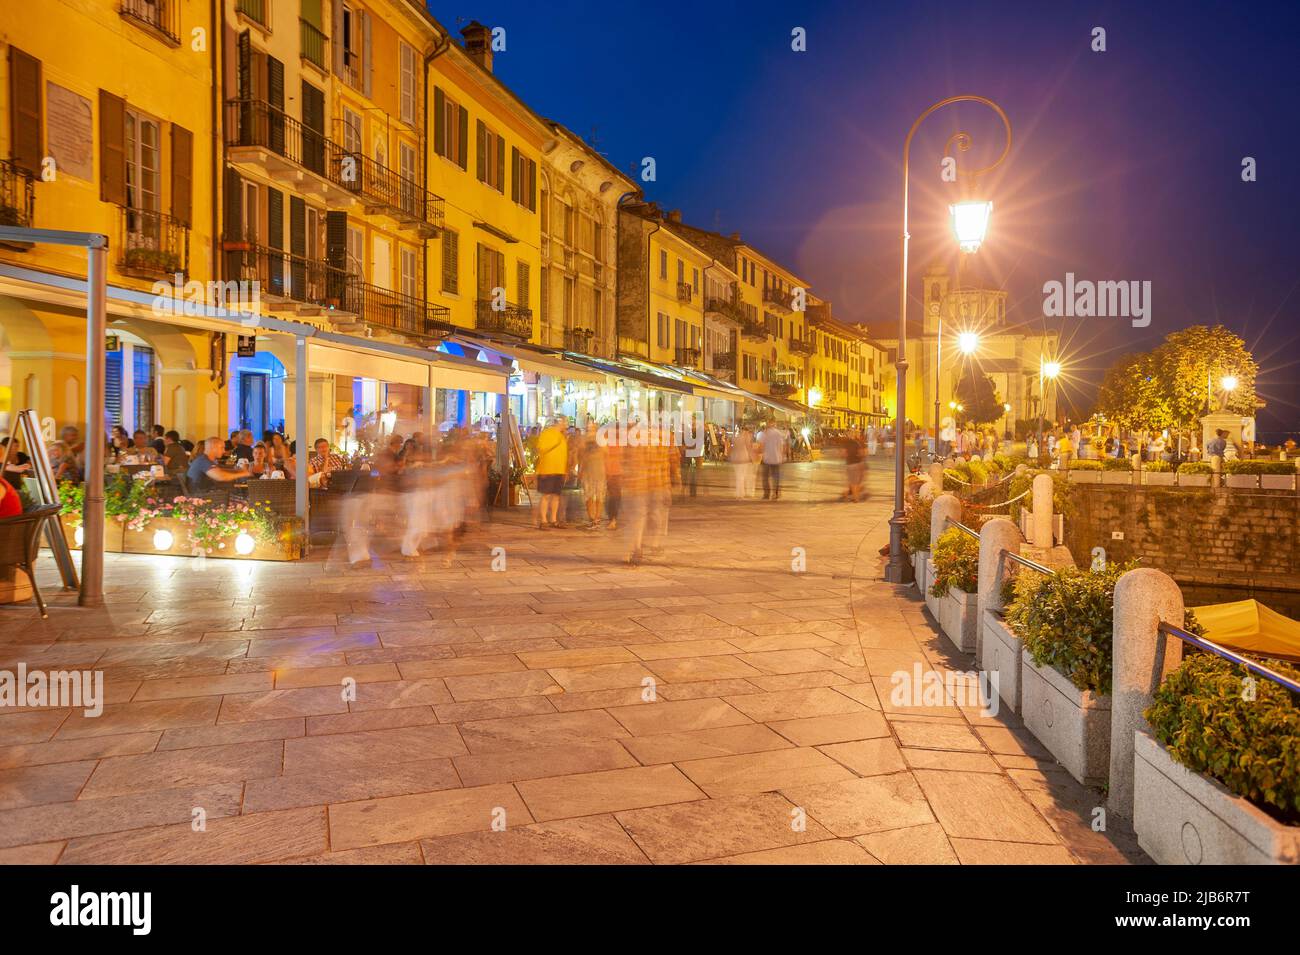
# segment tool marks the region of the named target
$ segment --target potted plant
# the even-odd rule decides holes
[[[1134,481],[1132,462],[1126,458],[1106,458],[1101,461],[1102,470],[1101,483],[1106,484],[1126,484],[1131,485]]]
[[[922,499],[913,497],[908,504],[905,512],[906,522],[904,533],[906,546],[911,556],[915,578],[918,588],[922,594],[928,593],[932,499]]]
[[[1067,568],[1052,575],[1028,573],[1018,574],[1014,597],[1007,610],[1006,623],[1022,642],[1021,714],[1026,726],[1076,779],[1086,784],[1105,783],[1109,771],[1114,586],[1128,567],[1114,564],[1096,572]]]
[[[1180,666],[1167,675],[1145,714],[1151,731],[1139,730],[1135,741],[1134,826],[1140,845],[1158,864],[1300,863],[1300,715],[1300,700],[1282,686],[1265,677],[1251,675],[1245,668],[1210,653],[1189,651]],[[1300,668],[1278,660],[1262,660],[1272,670],[1293,679],[1300,679]]]
[[[944,633],[956,647],[964,652],[973,652],[976,644],[977,607],[976,595],[979,560],[979,541],[955,527],[949,527],[934,544],[932,553],[933,579],[928,593],[935,599],[936,616]]]
[[[1295,467],[1289,462],[1254,460],[1234,460],[1224,462],[1225,482],[1227,487],[1244,488],[1264,487],[1271,489],[1295,490]]]
[[[1071,482],[1080,483],[1101,483],[1102,477],[1102,461],[1091,459],[1077,459],[1071,461],[1067,472],[1068,478]]]
[[[1175,484],[1177,476],[1174,467],[1170,462],[1160,461],[1151,461],[1144,464],[1142,471],[1142,480],[1144,484],[1151,485],[1171,486]]]
[[[1179,465],[1176,473],[1178,486],[1207,487],[1213,486],[1215,482],[1215,474],[1209,462],[1187,462]]]

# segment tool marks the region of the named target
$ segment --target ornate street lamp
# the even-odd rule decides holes
[[[895,419],[895,507],[890,522],[889,559],[885,574],[886,582],[907,584],[912,578],[911,567],[903,557],[904,517],[906,391],[907,351],[907,293],[909,165],[911,142],[923,120],[943,107],[962,102],[973,102],[983,104],[996,112],[1006,127],[1006,144],[998,158],[988,166],[968,172],[958,167],[958,178],[973,181],[1001,163],[1009,153],[1012,141],[1011,123],[1003,109],[988,98],[970,93],[947,98],[929,107],[914,122],[905,139],[903,153],[903,185],[899,330],[896,366],[897,389]],[[986,234],[991,203],[964,201],[951,205],[950,212],[955,236],[963,251],[975,251]],[[955,145],[963,153],[971,147],[971,136],[965,132],[958,132],[949,138],[945,154]],[[976,204],[984,206],[982,211],[975,208]]]
[[[1060,361],[1050,360],[1044,360],[1040,355],[1040,366],[1039,383],[1040,387],[1038,442],[1038,452],[1040,459],[1042,455],[1043,427],[1045,408],[1045,381],[1053,381],[1059,377],[1062,367]]]

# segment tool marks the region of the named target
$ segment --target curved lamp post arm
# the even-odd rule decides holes
[[[933,113],[947,106],[963,102],[979,103],[992,109],[1003,122],[1006,130],[1006,143],[1000,155],[987,166],[964,174],[958,168],[958,178],[974,179],[998,166],[1010,152],[1012,141],[1012,128],[1009,118],[1000,106],[988,98],[973,94],[960,94],[937,102],[924,111],[914,122],[905,139],[903,151],[903,185],[899,333],[896,357],[895,470],[895,508],[890,523],[890,552],[885,577],[888,582],[905,583],[910,579],[910,569],[903,558],[905,461],[906,375],[908,364],[906,356],[907,335],[906,322],[908,253],[909,166],[912,140],[919,127]],[[954,147],[963,152],[970,148],[973,139],[966,131],[959,131],[949,138],[945,147],[945,155]],[[936,451],[938,438],[938,422],[936,418]]]

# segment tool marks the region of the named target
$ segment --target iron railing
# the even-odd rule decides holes
[[[810,356],[816,354],[816,346],[812,339],[796,337],[790,339],[788,343],[788,351],[794,354],[800,354]]]
[[[246,16],[264,27],[270,27],[269,18],[269,5],[268,0],[236,0],[235,11]]]
[[[449,307],[428,304],[424,299],[363,282],[351,276],[345,285],[344,310],[358,314],[366,323],[404,334],[433,339],[441,339],[455,332],[456,328],[450,321]]]
[[[300,18],[300,45],[301,57],[323,70],[328,70],[326,56],[326,35],[312,23],[304,18]]]
[[[716,371],[722,371],[731,372],[735,370],[736,366],[736,354],[733,350],[726,352],[716,352],[712,355],[711,360],[712,368]]]
[[[790,307],[791,294],[789,290],[782,289],[776,286],[768,286],[763,287],[762,300],[779,306],[790,311]]]
[[[796,383],[779,379],[771,379],[769,382],[769,393],[774,396],[787,397],[796,393],[799,389]]]
[[[675,364],[680,367],[698,368],[702,361],[702,351],[698,348],[690,348],[678,347],[675,351]]]
[[[765,341],[769,336],[769,331],[765,323],[751,320],[744,320],[741,325],[741,332],[742,336],[748,339],[760,341]]]
[[[707,297],[704,302],[704,309],[706,313],[715,313],[737,322],[745,322],[745,316],[739,302],[734,299],[715,297]]]
[[[256,147],[266,149],[358,196],[362,201],[402,221],[419,222],[440,230],[444,220],[444,201],[412,180],[360,153],[349,151],[323,133],[306,126],[298,120],[262,101],[250,100],[229,100],[226,104],[226,143],[228,147]]]
[[[569,351],[586,353],[590,347],[595,334],[594,330],[587,328],[565,328],[563,334],[564,348]]]
[[[1162,621],[1158,625],[1159,632],[1174,637],[1200,649],[1242,666],[1250,672],[1270,680],[1295,693],[1300,694],[1300,683],[1261,664],[1204,638],[1194,635],[1183,629]]]
[[[121,0],[119,11],[122,16],[155,32],[174,45],[180,45],[180,0]]]
[[[189,227],[174,217],[163,213],[119,206],[118,269],[124,274],[145,278],[157,278],[188,273]]]
[[[237,239],[227,239],[223,241],[227,279],[258,283],[259,294],[284,298],[301,303],[331,309],[344,309],[347,297],[347,285],[354,279],[345,270],[330,266],[320,260],[296,256],[284,251]]]
[[[527,340],[532,336],[532,310],[507,302],[503,308],[495,308],[493,300],[479,299],[476,301],[475,326],[478,330],[509,335]]]
[[[677,300],[688,303],[691,302],[693,294],[693,288],[691,284],[686,282],[677,282]]]
[[[32,227],[34,211],[34,181],[32,175],[11,160],[0,160],[0,226],[19,227]]]

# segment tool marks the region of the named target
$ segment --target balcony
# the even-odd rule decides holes
[[[253,21],[265,29],[270,29],[269,14],[270,0],[236,0],[235,8],[237,13],[242,15]]]
[[[788,397],[795,394],[799,389],[796,381],[773,378],[769,380],[769,394],[778,397]]]
[[[34,213],[34,179],[28,172],[15,164],[12,160],[0,160],[0,226],[27,228],[32,226]]]
[[[704,311],[708,314],[712,314],[734,322],[742,323],[746,320],[738,300],[716,297],[708,297],[704,303]]]
[[[300,18],[300,57],[323,71],[328,71],[328,65],[326,57],[326,48],[327,38],[324,33],[308,20]]]
[[[763,322],[747,320],[741,323],[741,333],[744,338],[755,341],[765,341],[769,336],[769,331],[767,327]]]
[[[816,354],[816,345],[811,339],[805,338],[791,338],[788,343],[788,351],[792,354],[796,354],[810,356]]]
[[[315,309],[343,310],[345,303],[347,286],[352,279],[346,271],[328,265],[322,261],[296,256],[249,241],[227,238],[222,241],[226,279],[235,281],[256,282],[260,297],[273,303],[280,300],[308,307],[298,309],[298,314],[309,314]]]
[[[172,46],[180,46],[180,0],[120,0],[120,15]]]
[[[714,372],[734,372],[736,368],[736,354],[733,350],[728,352],[715,352],[711,358],[711,367]]]
[[[440,340],[455,332],[457,328],[450,322],[450,308],[429,304],[420,298],[360,281],[357,277],[351,275],[344,286],[343,309],[361,317],[367,325],[378,327],[397,334],[434,341]]]
[[[762,294],[762,300],[766,303],[774,304],[788,311],[792,310],[791,307],[791,294],[789,290],[780,288],[776,286],[764,286]]]
[[[703,355],[700,348],[688,348],[678,347],[675,351],[675,359],[674,364],[679,367],[688,368],[701,368]]]
[[[583,353],[590,353],[591,344],[595,334],[594,330],[587,328],[566,328],[563,333],[564,349],[568,351]]]
[[[688,303],[692,301],[693,293],[693,288],[691,284],[686,282],[677,282],[677,300],[681,302]]]
[[[480,331],[507,335],[525,340],[532,337],[532,310],[507,302],[503,308],[495,308],[492,300],[480,299],[476,301],[475,328]]]
[[[188,271],[189,227],[173,217],[159,212],[119,207],[118,269],[122,274],[138,278],[152,279],[169,278],[178,273],[184,276]]]

